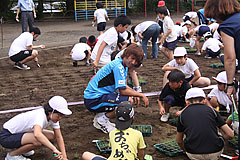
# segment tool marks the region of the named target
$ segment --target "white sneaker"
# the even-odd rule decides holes
[[[30,151],[23,154],[23,155],[27,157],[34,155],[35,151],[33,150]]]
[[[105,133],[109,133],[111,131],[115,129],[115,124],[110,122],[111,121],[107,120],[103,122],[99,122],[99,117],[100,117],[104,114],[106,113],[99,113],[97,114],[96,114],[95,118],[94,116],[93,125],[94,127],[101,130]]]
[[[31,159],[21,156],[23,155],[11,156],[8,152],[5,158],[5,160],[31,160]]]
[[[170,113],[165,113],[165,114],[161,116],[160,120],[163,122],[167,122],[170,116]]]
[[[196,52],[195,54],[196,56],[200,56],[202,54],[200,52]]]

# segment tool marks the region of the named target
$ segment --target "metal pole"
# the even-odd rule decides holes
[[[147,6],[146,8],[147,5],[146,0],[145,1],[145,17],[147,17]]]
[[[3,17],[1,17],[1,32],[2,44],[2,50],[3,48]]]

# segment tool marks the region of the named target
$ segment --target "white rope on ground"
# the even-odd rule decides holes
[[[3,114],[15,112],[19,112],[31,110],[37,109],[42,107],[43,106],[38,106],[36,107],[31,107],[16,109],[1,111],[0,110],[0,114]],[[145,96],[155,96],[160,95],[161,91],[156,91],[158,92],[152,92],[144,93]],[[69,102],[68,104],[69,106],[76,105],[84,104],[84,101],[80,101],[78,102]],[[208,89],[212,89],[218,86],[216,85],[210,85],[210,86],[202,88],[204,90]]]
[[[48,50],[61,48],[70,47],[73,45],[67,45],[65,46],[61,46],[53,47],[42,49],[43,50]],[[0,60],[10,58],[7,56],[3,57],[1,57]]]

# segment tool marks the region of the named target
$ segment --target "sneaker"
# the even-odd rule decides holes
[[[163,122],[167,122],[170,116],[170,113],[164,113],[166,114],[162,115],[160,120]]]
[[[88,62],[86,62],[85,66],[89,66],[92,65]]]
[[[201,53],[200,52],[196,52],[195,55],[197,56],[201,56]]]
[[[74,61],[73,64],[74,67],[77,67],[78,66],[78,62],[76,61]]]
[[[106,113],[99,113],[97,114],[96,114],[95,118],[94,116],[93,125],[94,127],[101,130],[105,133],[109,133],[111,131],[115,129],[115,124],[110,122],[111,121],[107,120],[106,121],[101,123],[101,122],[98,121],[98,118],[102,116],[102,115]]]
[[[236,151],[235,149],[235,153],[238,157],[239,155],[239,149],[237,149]]]
[[[23,155],[27,157],[34,155],[35,151],[33,150],[30,151],[23,154]]]
[[[213,58],[212,57],[208,55],[205,55],[204,58],[209,59]]]
[[[31,160],[31,159],[21,156],[23,155],[11,156],[8,152],[5,158],[5,160]]]
[[[14,66],[15,67],[22,70],[29,70],[31,68],[26,65],[19,62],[16,62]]]

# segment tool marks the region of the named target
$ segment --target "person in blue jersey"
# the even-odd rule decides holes
[[[240,5],[238,1],[236,0],[209,0],[206,2],[205,9],[205,17],[209,17],[213,18],[220,24],[218,29],[221,36],[222,37],[222,41],[224,45],[224,64],[225,70],[227,74],[227,96],[230,98],[232,94],[235,95],[234,86],[234,81],[236,66],[236,58],[239,62],[240,59],[240,9]],[[240,146],[240,139],[238,135],[238,146]],[[238,68],[240,65],[238,62]],[[239,105],[238,108],[239,110]]]
[[[133,103],[133,97],[137,97],[135,102],[138,106],[140,98],[144,101],[146,108],[149,104],[148,98],[142,93],[137,92],[127,86],[126,81],[128,70],[133,70],[140,66],[144,57],[144,54],[142,48],[135,44],[131,44],[124,52],[121,57],[109,63],[100,69],[94,77],[90,81],[87,87],[84,92],[84,102],[87,109],[91,112],[96,113],[93,122],[94,127],[101,130],[105,133],[109,133],[111,131],[115,129],[115,124],[110,122],[109,119],[115,118],[115,109],[117,105],[123,101],[129,101]]]

